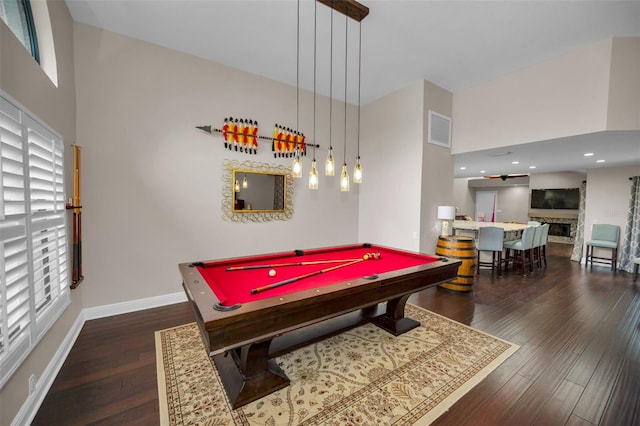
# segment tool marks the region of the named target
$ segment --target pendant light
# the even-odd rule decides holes
[[[333,18],[334,10],[331,8],[330,33],[330,80],[329,103],[329,147],[327,157],[325,161],[325,176],[334,176],[335,172],[335,163],[333,155],[332,140],[332,107],[333,103],[332,92],[332,84],[333,68],[332,64],[333,54]]]
[[[359,27],[358,65],[358,89],[357,124],[357,152],[356,163],[354,167],[353,176],[353,182],[357,184],[362,183],[362,168],[360,162],[360,116],[361,102],[360,98],[361,88],[361,41],[362,37],[361,24],[360,20]]]
[[[295,157],[292,164],[292,176],[295,178],[302,178],[302,162],[300,156],[300,149],[299,142],[300,138],[299,127],[299,71],[300,49],[300,0],[297,0],[297,42],[296,47],[297,52],[296,55],[296,131],[293,136],[295,141]]]
[[[299,151],[297,147],[296,148],[296,155],[292,163],[292,176],[295,178],[301,178],[302,176],[302,163],[299,155]]]
[[[315,155],[316,147],[316,56],[317,24],[317,2],[314,1],[314,45],[313,52],[314,56],[313,63],[313,80],[314,84],[313,91],[313,158],[309,175],[309,181],[308,183],[309,189],[318,189],[318,179],[317,164]]]
[[[348,21],[349,19],[347,15],[345,15],[345,73],[344,96],[344,140],[343,163],[342,169],[340,177],[340,192],[349,192],[349,177],[346,160],[347,131],[347,79],[348,61],[347,63],[348,55]]]
[[[248,187],[248,181],[246,175],[246,173],[243,178],[242,184],[242,188],[245,189],[249,188]]]

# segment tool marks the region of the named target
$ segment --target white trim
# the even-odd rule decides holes
[[[85,308],[83,312],[85,316],[85,320],[90,320],[147,309],[173,304],[187,301],[185,292],[181,292],[179,293],[175,293],[142,299],[133,300],[114,304],[100,306],[89,308]]]
[[[51,360],[36,383],[35,393],[28,396],[10,426],[30,424],[33,420],[75,342],[86,321],[100,318],[173,304],[187,301],[186,294],[182,292],[169,294],[90,308],[86,308],[81,311]]]

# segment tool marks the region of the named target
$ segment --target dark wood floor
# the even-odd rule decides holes
[[[571,245],[550,244],[548,268],[526,277],[511,272],[500,279],[482,269],[471,293],[455,293],[439,288],[431,288],[413,296],[410,302],[519,345],[520,349],[436,421],[436,425],[640,425],[640,279],[634,286],[630,273],[613,274],[607,267],[594,267],[591,271],[569,260]],[[159,420],[153,331],[193,321],[192,312],[185,302],[174,305],[87,322],[34,420],[33,425],[157,425]]]

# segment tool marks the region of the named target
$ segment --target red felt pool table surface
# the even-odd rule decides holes
[[[251,302],[301,291],[390,272],[438,261],[438,257],[387,248],[388,247],[358,245],[300,251],[302,255],[290,252],[249,257],[203,263],[196,268],[224,307]],[[364,260],[306,278],[281,286],[252,294],[250,290],[341,265],[354,260],[361,259],[368,253],[379,253],[379,259]],[[229,270],[226,268],[250,267],[258,265],[270,265],[264,268],[256,269]],[[316,262],[329,261],[330,262],[295,266],[276,266],[282,264]],[[275,276],[269,276],[270,269],[277,271]],[[337,260],[344,260],[344,262],[333,262]]]

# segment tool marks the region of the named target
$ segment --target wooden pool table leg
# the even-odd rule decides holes
[[[419,322],[404,316],[405,306],[410,294],[409,294],[387,301],[386,309],[386,313],[372,319],[372,323],[396,336],[400,335],[410,330],[419,326]]]
[[[290,381],[286,375],[273,359],[268,358],[269,347],[272,340],[246,345],[237,350],[232,350],[225,353],[212,356],[233,409],[238,408],[242,406],[289,385]]]

